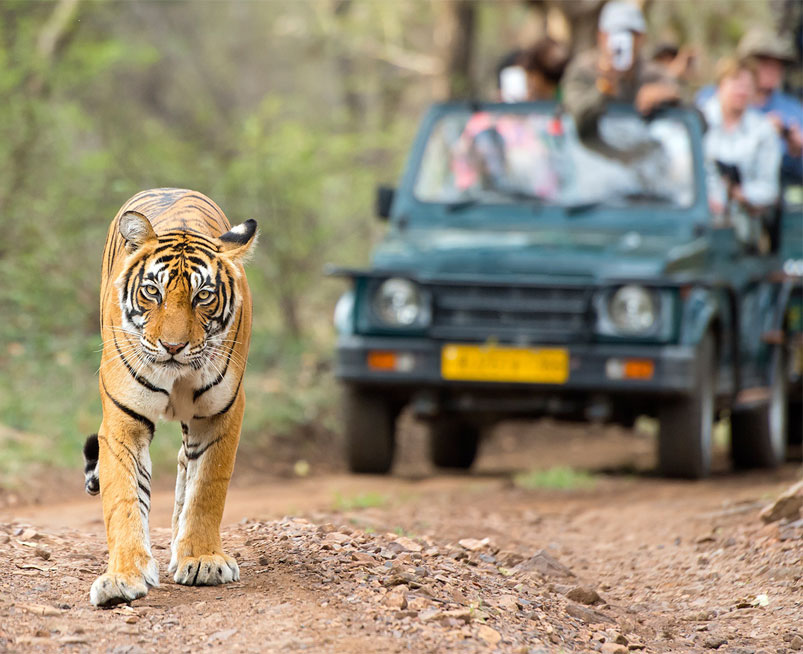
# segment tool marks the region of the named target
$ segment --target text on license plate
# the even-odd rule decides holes
[[[458,380],[563,384],[569,379],[569,359],[568,350],[561,348],[522,348],[487,345],[483,346],[448,344],[443,346],[441,356],[441,374],[444,379]]]

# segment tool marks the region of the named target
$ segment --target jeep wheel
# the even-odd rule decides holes
[[[480,437],[480,430],[477,426],[466,423],[452,417],[440,417],[429,423],[427,428],[431,459],[434,465],[442,468],[465,469],[470,468],[476,458]]]
[[[697,350],[697,374],[694,387],[690,393],[681,399],[662,405],[659,410],[658,462],[660,473],[665,476],[698,479],[708,476],[710,472],[712,453],[712,433],[714,419],[716,356],[714,339],[712,333],[707,333],[703,338]]]
[[[731,455],[734,466],[738,468],[774,468],[779,466],[786,460],[788,407],[787,386],[788,376],[786,350],[785,346],[776,346],[772,351],[770,396],[767,402],[755,407],[735,409],[731,412]]]
[[[343,395],[343,419],[347,461],[350,471],[355,473],[384,474],[388,473],[392,465],[394,453],[396,419],[399,413],[391,400],[381,394],[354,388],[346,388]]]

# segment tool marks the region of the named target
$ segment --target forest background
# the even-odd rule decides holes
[[[100,357],[98,318],[99,261],[109,222],[126,199],[141,189],[170,186],[196,189],[215,199],[233,223],[255,217],[263,235],[248,274],[256,307],[246,386],[248,401],[241,451],[270,469],[293,469],[294,461],[328,457],[337,443],[337,390],[331,372],[333,342],[332,311],[344,283],[322,277],[323,264],[364,265],[384,228],[372,215],[374,186],[396,181],[421,114],[431,102],[448,98],[494,98],[496,61],[511,49],[528,45],[545,33],[570,42],[576,52],[592,45],[601,1],[297,0],[190,2],[60,0],[56,2],[0,1],[0,485],[15,485],[35,466],[78,466],[84,436],[97,430],[101,418],[96,375]],[[788,2],[781,0],[645,0],[652,44],[667,38],[699,49],[699,83],[704,83],[716,57],[733,49],[745,29],[753,24],[782,25]],[[161,425],[152,449],[155,467],[172,465],[180,436],[173,423]]]

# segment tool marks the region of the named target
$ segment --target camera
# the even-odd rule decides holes
[[[629,31],[623,31],[608,34],[608,47],[611,57],[611,62],[614,69],[618,71],[627,71],[633,66],[634,46],[634,39],[633,34]]]

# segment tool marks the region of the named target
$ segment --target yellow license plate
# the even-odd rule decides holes
[[[568,380],[569,372],[569,359],[568,350],[561,348],[526,348],[504,347],[488,345],[482,346],[449,344],[442,347],[441,366],[441,374],[444,379],[475,381],[483,381],[562,384]]]

